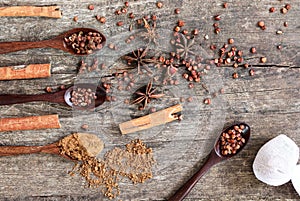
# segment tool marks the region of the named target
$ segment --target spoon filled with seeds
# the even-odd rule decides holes
[[[103,150],[104,146],[103,142],[97,135],[85,133],[76,133],[69,135],[57,142],[50,144],[42,146],[0,146],[0,156],[8,156],[24,154],[42,153],[55,154],[63,157],[68,159],[82,161],[84,156],[89,157],[95,157]]]
[[[86,110],[95,108],[101,105],[105,102],[106,96],[106,92],[102,86],[88,83],[79,83],[70,87],[51,93],[37,94],[33,95],[21,94],[6,94],[0,95],[0,105],[7,105],[24,103],[38,101],[42,101],[62,104],[67,105],[75,109],[82,110]]]
[[[105,44],[106,40],[105,36],[97,30],[88,28],[75,28],[59,35],[51,39],[39,41],[23,41],[1,42],[0,45],[0,54],[3,54],[27,49],[40,48],[52,48],[59,49],[72,54],[77,55],[87,55],[99,50],[102,49]]]
[[[179,201],[183,200],[192,189],[195,185],[200,179],[211,167],[220,162],[229,159],[239,153],[246,145],[250,138],[250,126],[244,123],[237,123],[225,129],[218,138],[213,148],[208,156],[206,161],[200,169],[180,188],[173,196],[168,199],[168,201]]]

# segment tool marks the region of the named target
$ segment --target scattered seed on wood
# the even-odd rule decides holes
[[[266,57],[261,57],[260,60],[261,63],[266,63],[267,59]]]
[[[123,26],[124,22],[123,24],[123,21],[119,21],[115,24],[118,26]]]
[[[183,27],[185,24],[186,23],[182,20],[178,20],[178,23],[177,23],[179,27]]]
[[[74,22],[77,22],[78,20],[78,16],[75,16],[73,19]]]
[[[234,43],[234,39],[233,38],[229,38],[231,39],[228,39],[228,44],[233,44]]]
[[[223,8],[228,8],[228,3],[226,2],[224,3],[223,4]]]
[[[218,21],[222,19],[221,18],[220,15],[216,15],[215,17],[214,15],[214,20]]]
[[[175,14],[180,14],[180,9],[178,8],[177,7],[174,11]]]
[[[250,69],[249,71],[249,75],[252,76],[254,76],[255,73],[253,69]]]
[[[271,7],[269,10],[270,13],[272,13],[276,11],[276,8],[275,7]]]
[[[284,27],[288,27],[288,22],[285,22],[283,23]]]
[[[281,9],[281,13],[286,14],[288,11],[285,7]]]
[[[290,4],[286,4],[285,7],[288,11],[289,10],[291,9],[291,5]]]
[[[277,33],[275,34],[279,35],[283,34],[283,31],[281,30],[279,30],[275,32]]]
[[[232,75],[233,78],[236,79],[239,77],[238,73],[236,72],[235,71]]]
[[[94,10],[94,5],[90,4],[88,7],[89,10]]]
[[[264,21],[260,21],[256,24],[261,28],[265,26],[265,25]]]
[[[211,104],[211,99],[209,98],[205,98],[203,102],[203,103],[207,105]]]
[[[161,2],[157,2],[156,4],[157,8],[162,8],[163,7],[163,3]]]
[[[256,48],[254,47],[253,46],[250,50],[250,52],[254,54],[255,52],[256,54]]]
[[[52,91],[52,88],[48,86],[49,87],[46,87],[45,91],[49,93],[53,92]]]

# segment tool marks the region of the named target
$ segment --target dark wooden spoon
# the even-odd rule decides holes
[[[168,201],[180,201],[184,199],[200,179],[211,167],[220,162],[229,159],[239,153],[245,146],[249,140],[250,136],[250,128],[247,124],[243,123],[237,123],[225,129],[222,133],[227,131],[231,129],[236,125],[244,125],[245,127],[242,132],[242,135],[245,140],[245,142],[243,146],[239,149],[237,151],[235,154],[227,155],[226,156],[221,154],[220,143],[220,136],[217,140],[214,146],[214,147],[208,156],[206,161],[200,169],[182,186],[173,196],[168,199]]]
[[[67,45],[64,39],[70,36],[75,33],[78,33],[82,31],[83,33],[94,32],[100,33],[100,34],[102,38],[102,47],[103,47],[106,41],[106,39],[104,35],[98,31],[94,29],[86,28],[75,28],[48,40],[36,41],[31,41],[33,42],[27,41],[21,41],[5,42],[1,42],[0,45],[0,54],[3,54],[22,50],[36,48],[53,48],[62,50],[70,53],[76,55],[85,55],[87,54],[76,53],[72,47]],[[100,50],[98,49],[97,49],[93,51]]]
[[[106,96],[106,92],[101,86],[87,83],[80,83],[65,89],[52,93],[48,93],[32,95],[18,94],[6,94],[0,95],[0,105],[7,105],[23,103],[38,101],[42,101],[56,103],[64,104],[74,108],[83,110],[88,109],[92,109],[99,106],[105,102]],[[95,91],[96,98],[93,103],[86,107],[81,107],[73,105],[72,101],[70,100],[72,92],[74,88],[74,87],[89,88]]]
[[[60,141],[50,144],[42,146],[0,146],[0,156],[9,156],[25,154],[41,153],[45,153],[58,155],[71,160],[75,160],[73,158],[67,155],[62,153],[61,150]],[[89,155],[96,157],[102,150],[104,145],[102,140],[96,135],[88,133],[74,133],[79,137],[75,138],[78,139],[78,144],[79,142],[80,146],[84,147]],[[67,136],[64,138],[66,141],[70,141],[70,143],[72,143],[72,134]]]

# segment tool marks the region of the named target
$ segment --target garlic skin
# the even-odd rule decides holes
[[[292,183],[295,189],[299,195],[300,197],[300,165],[297,165],[294,169],[292,179],[291,178],[292,182]]]
[[[278,186],[287,183],[292,177],[294,172],[293,172],[295,168],[299,158],[299,147],[295,143],[295,142],[285,135],[282,134],[272,139],[261,147],[256,156],[253,165],[253,170],[255,175],[257,179],[267,184],[274,186]]]

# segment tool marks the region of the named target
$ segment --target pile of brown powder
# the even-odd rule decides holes
[[[155,163],[151,148],[147,148],[145,144],[141,140],[137,139],[126,145],[126,149],[117,148],[117,147],[111,150],[106,153],[103,160],[96,158],[97,154],[93,153],[81,143],[80,138],[76,133],[61,140],[59,144],[62,153],[81,162],[76,164],[70,174],[73,175],[77,172],[84,177],[87,182],[89,187],[100,187],[105,197],[112,199],[116,197],[120,194],[118,182],[120,181],[121,177],[130,179],[134,183],[142,183],[148,179],[152,178],[152,167]]]

